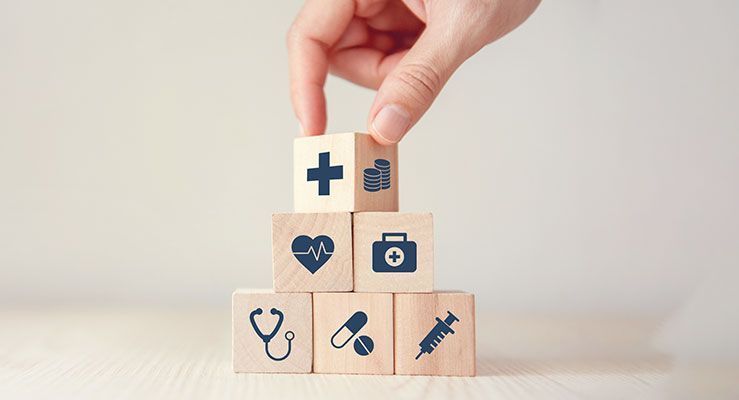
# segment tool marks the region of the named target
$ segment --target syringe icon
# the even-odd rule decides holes
[[[459,320],[451,311],[447,311],[448,314],[444,320],[442,320],[438,317],[435,318],[437,322],[431,330],[419,344],[420,348],[420,352],[415,358],[417,361],[423,353],[431,354],[434,350],[441,342],[446,335],[450,333],[454,335],[455,331],[450,327],[454,322]]]

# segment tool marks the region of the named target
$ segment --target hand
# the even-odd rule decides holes
[[[292,103],[304,135],[322,135],[326,127],[326,108],[323,87],[328,72],[360,85],[377,90],[377,95],[368,115],[368,130],[380,144],[396,144],[428,109],[454,71],[468,58],[485,46],[509,32],[522,23],[536,8],[541,0],[307,0],[288,33],[288,45]]]

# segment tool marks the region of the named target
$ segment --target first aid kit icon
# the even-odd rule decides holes
[[[372,268],[374,272],[415,272],[417,268],[417,246],[416,242],[408,240],[407,233],[383,233],[381,241],[374,242],[372,246]]]

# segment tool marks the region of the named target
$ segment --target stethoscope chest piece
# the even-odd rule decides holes
[[[294,332],[288,330],[285,334],[285,338],[288,343],[286,353],[280,357],[274,357],[270,352],[269,347],[269,343],[279,331],[284,319],[284,314],[279,310],[275,308],[270,309],[270,313],[277,316],[278,320],[271,332],[267,334],[261,331],[256,321],[256,315],[262,315],[263,311],[261,308],[257,308],[250,312],[250,321],[253,328],[258,337],[264,342],[266,356],[275,361],[281,361],[287,358],[291,352],[291,343],[295,336]]]

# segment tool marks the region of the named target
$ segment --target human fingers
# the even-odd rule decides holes
[[[328,51],[340,38],[355,14],[355,2],[351,0],[307,0],[289,30],[287,38],[291,98],[294,111],[299,121],[302,135],[315,135],[324,133],[326,126],[326,103],[323,89],[328,71]]]
[[[332,74],[352,82],[361,86],[376,90],[378,89],[389,72],[393,70],[408,50],[406,50],[390,54],[376,48],[359,47],[341,50],[331,55],[330,60],[330,70]]]
[[[473,0],[460,0],[451,2],[443,1],[425,1],[423,10],[419,8],[417,2],[408,3],[409,7],[418,18],[427,23],[426,28],[413,46],[389,73],[380,86],[368,117],[368,127],[370,132],[379,143],[388,144],[398,143],[429,108],[455,70],[467,59],[487,44],[502,36],[520,24],[531,14],[540,0],[505,0],[495,1]]]

